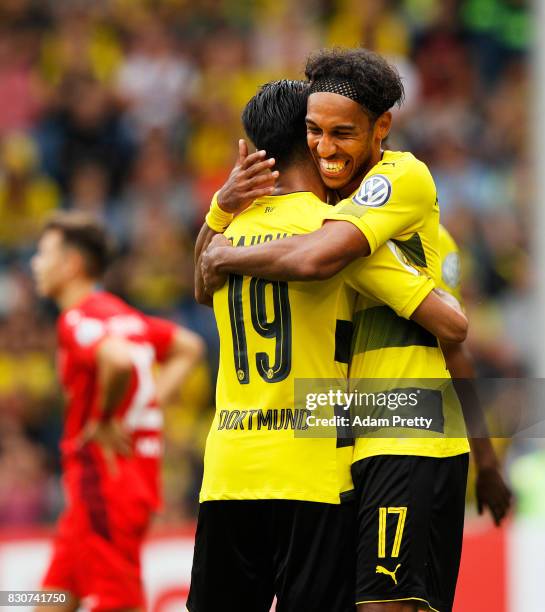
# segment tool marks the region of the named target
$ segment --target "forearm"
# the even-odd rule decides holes
[[[156,382],[157,396],[159,404],[162,406],[172,401],[179,394],[180,388],[186,380],[189,374],[195,366],[203,357],[205,353],[205,345],[202,339],[196,334],[184,328],[179,328],[173,340],[169,355],[159,370]]]
[[[204,253],[217,232],[211,229],[205,222],[201,228],[197,238],[195,246],[194,259],[195,268],[194,273],[195,298],[198,303],[211,306],[212,304],[212,298],[207,294],[205,290],[201,267],[200,263],[202,254]]]
[[[101,420],[107,420],[111,418],[115,410],[123,400],[129,389],[132,374],[131,370],[123,368],[117,368],[105,367],[99,369],[99,396],[98,407],[101,416]]]
[[[225,248],[218,252],[214,263],[219,273],[237,273],[243,275],[265,278],[271,280],[296,281],[324,280],[332,277],[357,258],[368,253],[368,244],[362,233],[350,223],[344,222],[328,223],[312,233],[272,241],[259,245],[233,249]]]
[[[444,346],[451,346],[451,343],[460,343],[464,341],[467,334],[468,323],[467,318],[461,310],[456,300],[452,299],[455,303],[444,298],[443,294],[439,293],[437,289],[434,289],[417,308],[411,316],[411,319],[423,327],[438,338],[441,343],[449,343]]]
[[[500,465],[496,453],[489,437],[485,438],[470,438],[469,441],[473,459],[478,470],[493,469],[499,469]]]
[[[196,364],[196,360],[191,356],[182,356],[171,360],[162,366],[157,376],[157,398],[160,406],[165,406],[172,402],[178,397],[181,387]]]
[[[195,243],[194,260],[196,265],[202,254],[206,249],[210,243],[212,239],[219,233],[213,230],[204,222],[200,230]]]
[[[482,407],[475,388],[475,372],[472,359],[464,345],[442,344],[447,366],[453,380],[453,384],[459,398],[472,449],[475,453],[474,457],[478,466],[491,461],[491,457],[496,457],[489,439],[489,433]]]
[[[241,248],[221,247],[215,251],[215,263],[217,273],[236,273],[242,275],[264,278],[271,280],[289,281],[294,280],[312,280],[311,272],[305,264],[305,249],[298,245],[296,238],[288,238],[280,240],[272,241],[265,244]]]
[[[131,356],[131,343],[125,340],[117,337],[107,337],[101,343],[97,350],[97,377],[99,385],[98,408],[102,420],[109,419],[125,397],[129,389],[134,368]]]

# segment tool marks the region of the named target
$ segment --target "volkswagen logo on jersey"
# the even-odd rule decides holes
[[[356,204],[373,207],[379,207],[384,205],[390,198],[392,189],[390,181],[384,175],[374,175],[364,181],[357,193],[353,196],[353,200]]]
[[[460,282],[461,270],[461,266],[459,254],[456,252],[452,252],[447,254],[442,263],[442,279],[447,286],[453,289],[457,287]]]

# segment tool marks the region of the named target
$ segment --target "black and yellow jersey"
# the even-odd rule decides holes
[[[201,501],[232,499],[292,499],[332,503],[339,503],[341,493],[351,488],[350,471],[353,447],[337,448],[336,438],[297,437],[293,431],[303,424],[306,414],[294,404],[294,379],[335,379],[345,386],[350,352],[350,329],[357,292],[372,293],[401,317],[410,317],[416,308],[434,287],[433,281],[403,263],[388,244],[371,257],[359,260],[331,279],[318,282],[281,282],[231,275],[227,284],[214,294],[214,310],[220,337],[220,364],[217,385],[215,416],[207,439]],[[261,198],[234,219],[225,234],[237,248],[313,231],[320,227],[331,208],[311,193],[299,193]]]
[[[439,425],[432,431],[418,430],[414,436],[409,432],[398,432],[397,437],[388,438],[374,435],[357,438],[354,454],[354,461],[370,456],[386,454],[401,454],[440,457],[456,455],[468,451],[467,439],[459,437],[465,433],[461,409],[453,389],[443,355],[436,338],[418,325],[401,317],[372,293],[361,292],[356,303],[350,373],[350,379],[379,379],[385,386],[384,393],[393,389],[415,389],[426,398],[439,396],[436,419]],[[360,187],[351,198],[341,201],[328,215],[328,219],[349,221],[359,228],[368,240],[372,254],[383,245],[387,246],[411,267],[415,267],[439,284],[441,279],[441,267],[439,259],[439,209],[434,181],[426,166],[409,153],[384,151],[382,159],[364,178]]]
[[[440,275],[436,280],[436,286],[452,294],[462,304],[461,287],[461,261],[458,246],[453,238],[444,226],[440,225],[439,230]]]
[[[358,227],[366,237],[372,253],[379,247],[390,240],[403,252],[413,265],[424,271],[431,277],[436,278],[439,264],[438,243],[439,209],[435,184],[427,166],[408,152],[383,151],[382,158],[365,176],[358,190],[349,198],[340,201],[328,215],[330,219],[343,219],[349,221]]]

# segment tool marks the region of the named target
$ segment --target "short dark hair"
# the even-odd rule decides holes
[[[79,211],[65,211],[54,214],[45,225],[42,231],[42,235],[49,231],[57,231],[61,233],[65,244],[78,250],[83,256],[88,276],[95,279],[101,278],[114,257],[115,249],[114,242],[103,223],[95,217]]]
[[[256,95],[252,97],[245,107],[242,113],[242,121],[246,133],[258,150],[262,149],[266,151],[267,155],[275,158],[277,167],[285,166],[296,158],[308,155],[305,120],[308,95],[308,83],[296,80],[279,80],[263,84]]]
[[[335,47],[321,50],[314,53],[309,56],[305,70],[305,75],[311,83],[323,78],[345,79],[351,83],[357,92],[360,103],[368,113],[373,121],[396,104],[400,107],[404,97],[404,89],[401,78],[395,67],[391,66],[383,57],[369,50],[362,48],[348,49]]]

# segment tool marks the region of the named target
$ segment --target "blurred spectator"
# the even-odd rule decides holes
[[[111,97],[107,89],[90,74],[68,74],[61,86],[62,106],[42,121],[38,127],[37,137],[42,151],[42,162],[45,168],[59,183],[65,192],[75,170],[81,163],[92,162],[102,165],[108,175],[108,193],[113,196],[118,193],[129,172],[134,150],[133,139],[124,122],[112,103]]]
[[[22,25],[7,26],[0,21],[0,138],[8,131],[29,129],[38,117],[45,98],[45,89],[40,81],[36,67],[35,50],[38,36],[35,30]]]
[[[69,74],[89,74],[100,82],[112,80],[123,56],[114,24],[99,19],[99,15],[88,6],[64,4],[58,3],[55,27],[45,35],[41,51],[40,66],[42,73],[47,81],[58,87]]]
[[[176,49],[173,33],[156,17],[151,14],[143,15],[130,34],[129,51],[119,71],[117,84],[119,95],[126,106],[128,117],[134,124],[136,131],[141,138],[153,129],[169,130],[177,120],[181,120],[186,107],[195,90],[196,73],[193,67]]]
[[[42,449],[32,444],[19,432],[12,432],[11,436],[5,435],[1,439],[0,454],[0,525],[8,527],[24,526],[28,527],[40,522],[47,518],[49,513],[48,500],[48,484],[45,468],[45,457]]]
[[[177,166],[164,138],[160,133],[156,132],[151,134],[142,145],[134,167],[133,177],[125,195],[125,205],[132,213],[130,222],[133,227],[141,225],[140,216],[145,210],[164,209],[166,215],[170,217],[170,223],[180,227],[180,231],[197,231],[197,224],[200,220],[197,207],[191,178],[184,175]]]
[[[36,238],[46,216],[60,204],[60,198],[58,188],[55,182],[39,172],[36,147],[29,137],[20,133],[14,133],[4,138],[0,145],[0,209],[0,248],[4,256],[18,250],[29,249]]]
[[[126,246],[128,238],[128,227],[130,219],[125,210],[116,199],[109,197],[108,173],[103,164],[95,160],[89,160],[81,163],[74,168],[71,178],[65,203],[65,207],[80,210],[94,215],[102,219],[119,242],[120,246]]]

